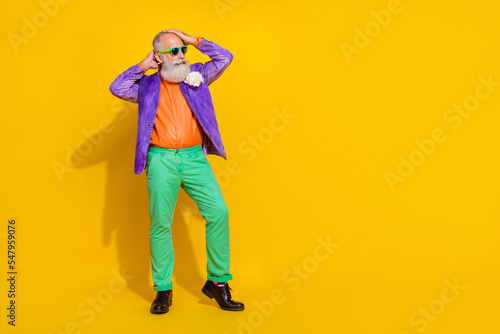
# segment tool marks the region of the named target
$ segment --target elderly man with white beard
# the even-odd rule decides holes
[[[213,154],[227,159],[220,135],[208,86],[222,74],[232,61],[231,52],[202,37],[194,38],[174,28],[160,31],[153,39],[153,49],[143,61],[131,67],[117,77],[110,86],[111,93],[119,98],[139,104],[137,140],[134,173],[140,175],[144,169],[147,176],[150,222],[150,249],[154,289],[157,293],[149,312],[156,314],[167,313],[172,303],[172,275],[174,264],[174,251],[172,243],[172,221],[179,190],[183,188],[196,204],[206,222],[207,279],[201,290],[207,297],[215,299],[222,310],[237,311],[245,310],[243,303],[232,300],[228,281],[233,278],[229,268],[229,213],[221,191],[206,155]],[[185,55],[190,44],[211,58],[210,62],[190,64]],[[144,75],[150,69],[160,69],[151,76]]]

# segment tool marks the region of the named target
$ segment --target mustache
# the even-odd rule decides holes
[[[172,64],[175,65],[186,64],[190,61],[189,60],[185,58],[183,59],[178,59],[173,61]]]

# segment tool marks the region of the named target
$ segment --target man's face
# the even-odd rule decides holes
[[[177,55],[173,56],[171,52],[161,53],[156,52],[155,56],[157,60],[161,63],[161,68],[160,73],[163,78],[171,82],[178,83],[185,80],[185,79],[190,72],[189,60],[185,58],[183,53],[179,51]],[[174,34],[166,34],[161,37],[162,45],[162,50],[169,49],[175,47],[180,47],[184,46],[183,42],[179,37]]]

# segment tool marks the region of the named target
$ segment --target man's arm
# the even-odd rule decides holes
[[[125,100],[128,101],[137,103],[138,101],[139,83],[140,79],[144,76],[146,71],[151,68],[158,68],[158,66],[154,59],[154,53],[152,50],[142,62],[131,67],[117,77],[110,86],[110,90],[113,95]]]
[[[109,88],[111,93],[115,96],[124,100],[131,102],[138,103],[139,81],[145,75],[145,70],[137,64],[131,67],[118,76],[111,84]]]
[[[204,63],[200,70],[206,84],[209,85],[217,79],[222,74],[232,61],[233,57],[232,53],[216,44],[201,37],[196,38],[188,35],[179,30],[173,29],[167,29],[161,31],[175,33],[178,37],[182,39],[185,45],[191,44],[197,48],[201,52],[209,56],[211,61]]]
[[[209,85],[215,81],[226,69],[230,64],[232,62],[233,56],[231,52],[221,47],[215,43],[207,40],[203,38],[195,47],[201,52],[209,56],[211,61],[207,62],[203,64],[200,70],[206,84]]]

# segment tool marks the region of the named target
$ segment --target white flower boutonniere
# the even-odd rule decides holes
[[[192,86],[199,87],[204,81],[204,80],[200,72],[194,71],[192,72],[190,72],[184,81],[187,84]]]

